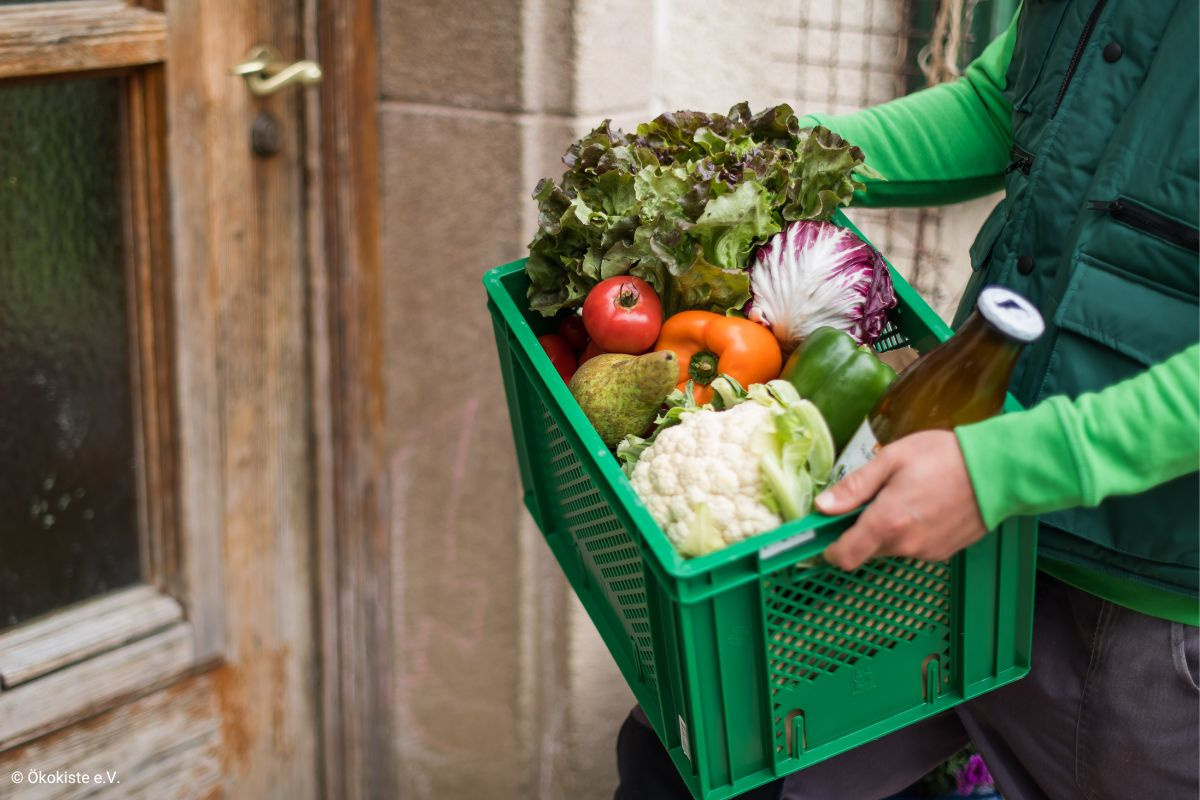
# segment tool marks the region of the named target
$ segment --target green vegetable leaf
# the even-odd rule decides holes
[[[734,377],[720,373],[708,386],[714,392],[710,405],[716,410],[726,410],[744,401],[749,396],[747,391]]]
[[[664,312],[670,314],[668,301],[673,291],[673,285],[667,265],[655,256],[642,257],[629,270],[629,274],[647,281],[655,290],[664,306]]]
[[[740,308],[750,298],[750,286],[749,273],[740,269],[725,269],[708,262],[698,246],[691,264],[674,277],[670,292],[666,295],[660,295],[666,312],[670,314],[680,310],[689,309],[711,310],[720,313],[729,308]]]
[[[784,424],[791,428],[808,430],[812,437],[807,456],[807,470],[817,484],[823,485],[829,482],[834,462],[835,446],[827,424],[817,407],[808,400],[803,400],[798,403],[789,405],[787,415],[790,419]]]
[[[627,241],[617,241],[607,249],[601,258],[600,269],[600,280],[630,273],[633,267],[648,256],[647,250]],[[655,287],[657,293],[659,287]]]
[[[795,447],[785,447],[765,451],[760,464],[763,480],[764,493],[762,502],[786,522],[806,516],[811,509],[813,494],[813,482],[810,474],[799,466],[790,451]]]
[[[646,167],[638,172],[634,180],[635,198],[639,205],[640,218],[649,224],[661,217],[680,218],[685,217],[682,205],[682,198],[693,187],[688,172],[684,167]]]
[[[634,435],[629,433],[617,446],[616,455],[626,476],[631,475],[634,467],[646,449],[650,447],[653,440]]]
[[[798,121],[790,105],[786,104],[781,104],[776,106],[765,109],[751,118],[748,123],[751,133],[759,140],[789,142],[794,141],[800,132]]]
[[[781,227],[773,212],[771,197],[756,180],[746,180],[732,193],[711,199],[689,232],[700,241],[706,261],[727,270],[744,270],[752,248],[779,231]]]
[[[634,175],[627,172],[613,170],[598,175],[594,184],[581,194],[596,208],[609,216],[624,217],[637,212],[637,201]]]
[[[792,183],[788,190],[788,198],[782,209],[783,218],[789,221],[803,219],[829,221],[838,207],[848,205],[855,190],[863,188],[863,184],[853,179],[853,173],[857,171],[872,178],[875,174],[865,167],[863,152],[829,129],[818,126],[801,133],[802,140],[797,150],[797,159],[791,173]]]
[[[834,447],[832,436],[824,419],[815,405],[799,396],[793,385],[783,380],[775,380],[749,387],[748,399],[766,405],[775,411],[774,428],[766,434],[761,463],[764,491],[763,501],[786,521],[806,516],[811,510],[814,491],[828,483],[833,463]]]

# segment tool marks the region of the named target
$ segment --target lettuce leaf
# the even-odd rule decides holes
[[[668,316],[681,310],[696,309],[722,313],[731,308],[740,308],[750,297],[750,273],[741,269],[726,269],[712,263],[705,258],[701,248],[697,248],[694,258],[686,268],[674,276],[673,280],[669,282],[666,293],[658,292],[664,303],[664,311]]]
[[[559,181],[542,180],[532,195],[538,206],[537,230],[529,247],[529,305],[547,317],[580,305],[592,285],[608,277],[631,273],[652,283],[669,313],[694,308],[723,312],[739,309],[750,296],[746,268],[752,252],[790,220],[827,219],[862,186],[853,174],[875,175],[865,167],[862,151],[825,128],[801,129],[791,107],[782,104],[753,115],[746,103],[738,103],[725,115],[691,111],[666,112],[628,134],[612,128],[608,120],[572,144],[562,158],[566,170]]]
[[[781,229],[773,212],[770,195],[756,180],[749,179],[742,183],[731,193],[711,199],[689,232],[699,240],[705,260],[709,263],[728,270],[740,269],[746,265],[751,251],[756,244],[765,240]]]

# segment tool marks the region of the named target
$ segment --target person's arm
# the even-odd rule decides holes
[[[867,189],[854,195],[855,206],[919,206],[959,202],[1001,190],[1010,152],[1012,106],[1002,92],[1016,37],[1016,14],[1012,24],[968,66],[962,78],[842,117],[813,113],[801,119],[801,125],[825,125],[864,151],[868,165],[885,177],[884,181],[866,179]]]
[[[1045,513],[1075,506],[1095,506],[1108,496],[1135,494],[1196,470],[1200,464],[1200,345],[1195,345],[1137,376],[1095,393],[1083,394],[1073,401],[1055,396],[1027,411],[994,418],[956,430],[984,524],[989,530],[1010,516]]]
[[[940,560],[975,542],[1007,517],[1097,504],[1107,497],[1137,493],[1200,468],[1200,347],[1199,343],[1136,376],[1096,393],[1084,394],[1073,400],[1055,396],[1029,410],[1004,415],[950,431],[926,431],[902,438],[882,448],[876,457],[816,499],[821,513],[841,515],[875,498],[855,523],[824,552],[831,564],[854,570],[871,556],[894,555]]]

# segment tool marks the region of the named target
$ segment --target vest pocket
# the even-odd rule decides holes
[[[1080,253],[1074,260],[1066,291],[1053,316],[1054,338],[1036,399],[1059,393],[1074,397],[1084,392],[1097,391],[1137,374],[1185,349],[1197,340],[1197,299],[1123,272],[1092,255]],[[1094,508],[1075,508],[1042,516],[1043,523],[1103,547],[1110,554],[1101,560],[1127,573],[1159,575],[1159,565],[1196,565],[1197,555],[1193,534],[1196,529],[1195,475],[1179,478],[1138,495],[1110,498]]]
[[[1087,352],[1059,353],[1060,343],[1055,344],[1056,358],[1051,358],[1051,371],[1057,366],[1059,375],[1047,375],[1047,379],[1057,384],[1057,390],[1073,395],[1101,389],[1145,367],[1161,362],[1195,342],[1197,337],[1197,302],[1169,290],[1131,277],[1087,254],[1081,254],[1077,258],[1064,296],[1055,314],[1054,321],[1059,330],[1074,333],[1088,340]],[[1113,352],[1125,358],[1113,359]]]

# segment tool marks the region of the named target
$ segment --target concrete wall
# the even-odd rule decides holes
[[[613,741],[632,698],[520,505],[513,449],[480,281],[484,269],[520,257],[533,231],[535,208],[528,194],[541,176],[561,173],[558,157],[572,138],[605,117],[627,126],[674,107],[722,110],[745,98],[756,108],[786,100],[802,111],[844,111],[896,95],[902,0],[861,0],[833,3],[792,0],[487,0],[380,0],[383,209],[390,410],[397,660],[402,674],[396,689],[401,736],[396,746],[405,798],[608,798],[614,786]],[[942,311],[950,308],[966,275],[966,246],[989,202],[958,210],[855,213],[869,235]]]

